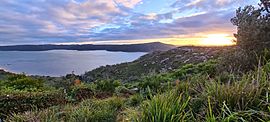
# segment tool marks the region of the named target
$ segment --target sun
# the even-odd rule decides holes
[[[203,46],[228,46],[235,45],[235,42],[233,40],[234,38],[229,36],[228,34],[210,34],[208,35],[204,38],[201,40],[200,40],[199,44]]]

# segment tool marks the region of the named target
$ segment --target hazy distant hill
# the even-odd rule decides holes
[[[146,52],[161,51],[168,50],[174,48],[175,48],[175,46],[161,43],[159,42],[155,42],[151,43],[137,44],[119,45],[95,45],[91,44],[79,45],[23,45],[5,46],[0,46],[0,51],[38,51],[57,50],[77,50],[81,51],[92,50],[101,50],[114,51],[133,52]]]
[[[166,51],[161,51],[153,52],[143,56],[140,58],[132,62],[119,64],[115,65],[111,65],[103,66],[99,68],[93,70],[86,73],[82,76],[84,81],[92,82],[93,81],[98,80],[109,79],[127,81],[134,81],[138,79],[142,76],[146,76],[153,73],[158,73],[171,71],[175,69],[179,68],[184,65],[187,64],[193,63],[194,64],[206,61],[213,58],[217,57],[222,53],[233,47],[179,47]]]

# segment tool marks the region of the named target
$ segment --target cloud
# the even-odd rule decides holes
[[[131,8],[138,4],[142,2],[142,0],[115,0],[116,3],[121,4],[124,6]]]
[[[122,26],[121,28],[109,29],[105,29],[102,31],[98,33],[94,33],[90,36],[92,41],[105,40],[117,40],[121,39],[125,40],[132,39],[139,39],[164,38],[168,38],[183,35],[194,35],[200,33],[206,33],[212,31],[212,32],[216,31],[221,32],[233,32],[233,27],[227,19],[232,13],[233,12],[228,12],[222,11],[225,13],[221,14],[218,12],[212,12],[194,16],[181,18],[174,20],[174,22],[170,23],[160,23],[157,21],[153,21],[150,24],[147,20],[139,19],[135,21],[128,25]],[[215,15],[217,16],[212,16]],[[145,21],[147,22],[142,22]]]
[[[0,45],[15,44],[26,44],[51,43],[72,42],[95,41],[123,40],[144,39],[152,39],[176,37],[180,37],[186,35],[195,35],[200,33],[209,32],[209,30],[223,32],[232,32],[234,28],[230,24],[229,20],[233,15],[236,8],[242,4],[243,0],[239,0],[235,1],[231,0],[2,0],[0,6]],[[157,2],[170,4],[165,8],[157,8],[150,13],[145,13],[136,11],[137,6],[145,10],[151,9],[146,7],[141,7],[146,2]],[[257,3],[252,0],[244,4],[252,4]]]
[[[0,8],[1,13],[0,18],[1,19],[0,24],[1,43],[17,42],[15,40],[23,43],[22,39],[23,40],[27,38],[29,41],[38,42],[40,40],[48,41],[46,40],[59,41],[78,41],[80,35],[88,34],[90,32],[88,30],[94,27],[111,22],[115,18],[119,16],[124,16],[125,12],[118,9],[113,1],[109,2],[106,0],[102,0],[96,1],[88,0],[81,3],[73,2],[75,1],[61,0],[56,1],[54,0],[38,0],[34,1],[26,0],[25,1],[21,0],[5,0],[1,1]],[[120,1],[118,2],[130,6],[136,3],[134,2],[129,3],[125,1]],[[70,37],[74,37],[69,40],[64,40]]]

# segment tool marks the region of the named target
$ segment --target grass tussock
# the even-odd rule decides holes
[[[137,121],[160,122],[170,122],[183,121],[188,120],[188,119],[190,115],[189,111],[186,109],[188,105],[190,98],[185,96],[181,93],[179,93],[174,90],[160,95],[158,95],[154,96],[152,99],[144,102],[141,107],[141,111],[142,111],[140,116],[138,116]]]
[[[13,115],[9,118],[7,118],[7,122],[25,122],[23,121],[32,122],[38,122],[36,121],[45,122],[57,122],[61,121],[74,122],[97,122],[95,121],[102,122],[112,122],[116,121],[118,111],[122,108],[124,101],[124,99],[116,97],[106,99],[102,100],[86,100],[77,105],[71,105],[71,104],[63,106],[58,106],[49,108],[42,111],[38,111],[26,112],[22,114],[15,114]]]

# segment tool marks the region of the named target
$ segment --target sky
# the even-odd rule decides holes
[[[211,37],[214,35],[221,35],[225,37],[231,38],[236,29],[229,21],[235,14],[235,10],[239,7],[247,5],[256,5],[259,0],[0,0],[0,45],[40,44],[86,44],[90,43],[97,44],[113,44],[140,43],[158,41],[178,45],[196,43],[196,41]]]

